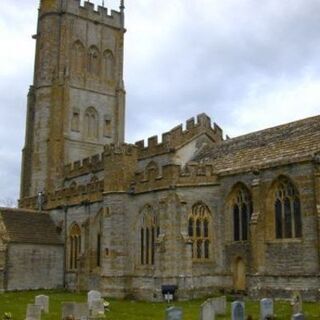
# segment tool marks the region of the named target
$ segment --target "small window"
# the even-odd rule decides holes
[[[72,116],[71,125],[71,130],[77,132],[79,132],[80,128],[80,115],[79,111],[74,111]]]
[[[110,119],[105,117],[104,122],[104,130],[103,130],[105,138],[106,137],[111,137],[112,135],[112,130],[111,121]]]
[[[99,233],[97,236],[97,266],[100,267],[101,265],[101,236]]]

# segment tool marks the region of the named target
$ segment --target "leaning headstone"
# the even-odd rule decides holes
[[[31,304],[29,304],[27,305],[26,320],[41,320],[41,308],[37,305]]]
[[[104,304],[102,299],[98,299],[100,300],[92,300],[91,302],[90,315],[93,316],[99,316],[104,315]]]
[[[245,318],[245,309],[244,302],[240,301],[234,301],[231,305],[231,320],[244,320]]]
[[[210,299],[210,301],[212,305],[215,312],[215,315],[226,315],[227,303],[226,297],[224,296],[219,297]]]
[[[215,320],[215,311],[212,304],[210,300],[206,300],[201,306],[200,316],[200,320]]]
[[[292,318],[292,320],[304,320],[305,318],[303,314],[301,313],[297,313],[299,314],[294,314]]]
[[[183,318],[183,313],[182,308],[174,307],[170,307],[166,309],[166,320],[182,320]]]
[[[274,310],[273,305],[273,300],[268,298],[265,298],[260,300],[260,319],[263,320],[270,319],[268,318],[273,317]]]
[[[296,291],[294,292],[293,293],[291,298],[292,312],[293,315],[296,314],[302,313],[302,297],[300,292]]]
[[[92,291],[89,291],[87,295],[88,299],[87,298],[89,309],[91,309],[91,304],[93,300],[100,300],[101,298],[101,294],[100,292],[95,290],[90,290]]]
[[[35,305],[38,305],[44,313],[49,313],[49,297],[45,295],[39,295],[35,297]]]

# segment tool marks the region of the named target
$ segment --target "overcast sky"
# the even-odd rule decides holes
[[[126,9],[125,76],[127,95],[126,140],[132,142],[166,131],[198,113],[205,112],[231,137],[310,116],[320,114],[320,0],[314,0],[160,0],[126,0]],[[34,41],[30,36],[36,32],[36,24],[38,0],[1,0],[0,15],[0,119],[0,199],[17,198],[19,190],[21,151],[24,141],[26,102],[28,87],[32,82],[34,54]],[[106,6],[117,8],[120,0],[105,0]],[[103,1],[91,1],[99,4]]]

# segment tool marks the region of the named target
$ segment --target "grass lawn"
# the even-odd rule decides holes
[[[27,303],[33,303],[35,295],[44,294],[50,296],[50,314],[42,316],[42,320],[60,320],[61,302],[69,301],[86,302],[86,293],[77,294],[60,291],[30,291],[26,292],[17,292],[0,294],[0,320],[5,312],[11,312],[13,316],[13,320],[25,320],[25,314]],[[107,320],[164,320],[165,308],[168,306],[164,303],[157,303],[129,301],[116,300],[110,299],[110,312],[107,313]],[[184,315],[183,320],[198,320],[200,307],[203,300],[194,300],[187,302],[178,302],[174,305],[183,307]],[[276,319],[283,320],[290,320],[291,310],[289,302],[283,301],[276,301],[275,308]],[[307,320],[320,320],[320,303],[304,303],[303,306],[305,315]],[[255,320],[259,320],[259,303],[256,301],[248,301],[246,303],[246,315],[252,315]],[[228,302],[228,314],[224,317],[218,317],[218,319],[230,319],[230,302]]]

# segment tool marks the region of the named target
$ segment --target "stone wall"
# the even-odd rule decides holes
[[[64,256],[64,249],[62,245],[40,245],[26,244],[10,243],[8,249],[8,260],[6,274],[7,280],[7,290],[26,290],[63,288],[63,276],[64,270],[63,266]]]

